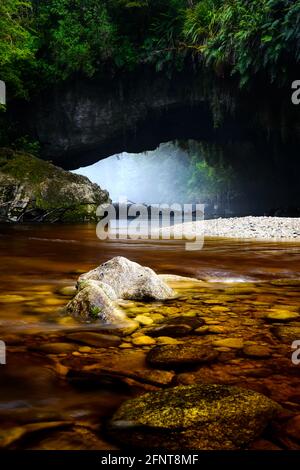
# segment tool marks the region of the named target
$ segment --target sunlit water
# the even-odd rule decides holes
[[[87,329],[91,331],[99,330],[98,324],[80,325],[64,315],[62,308],[69,300],[58,292],[62,287],[74,285],[79,275],[115,256],[121,255],[152,268],[158,273],[169,273],[193,277],[206,281],[202,285],[188,284],[178,285],[179,298],[167,303],[131,303],[126,308],[129,317],[133,318],[139,313],[160,313],[166,317],[187,316],[201,316],[209,326],[216,322],[224,328],[224,334],[195,338],[199,341],[234,336],[269,346],[272,352],[271,359],[251,359],[238,352],[223,351],[222,362],[201,368],[202,380],[210,382],[233,383],[252,388],[267,394],[293,412],[300,412],[299,366],[292,366],[290,356],[290,344],[282,344],[272,333],[275,326],[263,322],[265,312],[279,307],[285,310],[299,311],[300,291],[300,244],[211,239],[205,241],[203,251],[186,252],[184,241],[130,240],[99,241],[94,226],[1,226],[0,237],[1,271],[0,276],[0,339],[7,343],[7,365],[0,365],[0,445],[10,448],[59,448],[98,449],[115,448],[105,437],[105,424],[122,401],[152,387],[126,377],[137,371],[147,370],[144,357],[150,347],[133,348],[125,351],[117,347],[84,349],[83,344],[75,344],[66,337],[72,331]],[[70,372],[96,363],[106,370],[117,369],[116,375],[103,374],[95,380],[70,380]],[[66,343],[71,350],[52,354],[44,346],[53,343]],[[192,378],[180,372],[172,383],[191,383]],[[188,337],[184,341],[196,341],[194,336]],[[300,326],[300,322],[294,321],[292,326]],[[198,381],[196,369],[194,376]]]

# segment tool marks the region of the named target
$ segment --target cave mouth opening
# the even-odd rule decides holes
[[[248,210],[243,208],[238,198],[239,194],[237,187],[237,176],[230,163],[223,162],[223,155],[219,147],[211,146],[195,140],[177,140],[162,143],[154,150],[137,153],[123,152],[100,160],[92,165],[80,168],[72,171],[87,177],[102,188],[108,190],[113,203],[117,204],[121,200],[126,200],[130,203],[144,204],[150,206],[154,204],[180,205],[189,204],[195,205],[200,204],[204,205],[206,218],[247,214]]]
[[[78,168],[73,172],[86,176],[92,181],[108,191],[113,202],[117,203],[120,199],[125,199],[129,202],[148,205],[157,204],[204,204],[206,218],[257,215],[299,216],[299,205],[295,191],[296,185],[291,182],[294,173],[286,164],[283,169],[280,164],[258,151],[251,142],[230,142],[226,144],[211,143],[190,139],[188,140],[176,140],[160,143],[155,150],[134,153],[124,152],[106,157],[88,166]]]

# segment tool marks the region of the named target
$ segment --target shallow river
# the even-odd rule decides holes
[[[106,435],[106,423],[123,400],[148,391],[169,386],[202,382],[235,384],[262,392],[280,403],[284,409],[278,421],[252,447],[300,449],[300,365],[293,364],[291,358],[291,342],[300,338],[300,323],[297,317],[300,305],[300,244],[255,242],[208,239],[201,251],[186,252],[182,241],[101,241],[97,239],[94,226],[0,226],[0,339],[6,342],[6,365],[0,365],[0,446],[15,449],[111,449],[118,447]],[[89,270],[118,254],[152,268],[158,273],[169,273],[195,277],[204,282],[200,284],[185,282],[174,285],[180,297],[164,304],[131,302],[123,306],[131,319],[142,314],[154,321],[151,326],[183,316],[193,329],[185,336],[176,338],[179,343],[213,344],[219,354],[217,362],[196,367],[162,372],[151,369],[145,362],[145,357],[152,345],[136,346],[131,336],[124,337],[119,343],[98,347],[83,339],[86,332],[99,331],[97,324],[81,325],[64,315],[62,308],[70,298],[62,293],[62,287],[74,285],[79,274]],[[204,329],[195,333],[198,318],[206,325]],[[82,342],[70,335],[81,331]],[[142,324],[140,330],[146,334],[148,325]],[[275,318],[266,319],[267,314],[275,314]]]

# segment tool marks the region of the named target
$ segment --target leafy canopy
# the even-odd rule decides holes
[[[221,76],[233,74],[239,78],[241,86],[253,83],[258,76],[270,81],[285,82],[300,61],[300,0],[24,0],[0,0],[0,77],[8,82],[16,94],[25,94],[55,81],[65,80],[77,73],[90,77],[99,74],[112,75],[121,69],[132,70],[144,64],[151,64],[159,71],[173,71],[182,68],[187,60],[200,67],[209,67]]]

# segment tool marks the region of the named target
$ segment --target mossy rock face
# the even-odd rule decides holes
[[[190,386],[181,386],[162,391],[149,393],[127,401],[123,403],[112,419],[109,430],[110,435],[123,445],[145,448],[163,448],[169,450],[183,450],[187,449],[202,450],[231,450],[245,448],[253,440],[260,435],[270,420],[276,415],[280,408],[276,403],[263,395],[253,391],[225,385],[192,385]]]
[[[31,221],[56,222],[81,222],[96,221],[96,210],[99,204],[110,202],[108,192],[104,191],[96,184],[91,183],[86,177],[74,174],[57,167],[48,162],[39,159],[29,154],[8,149],[0,149],[0,222],[26,222]]]

